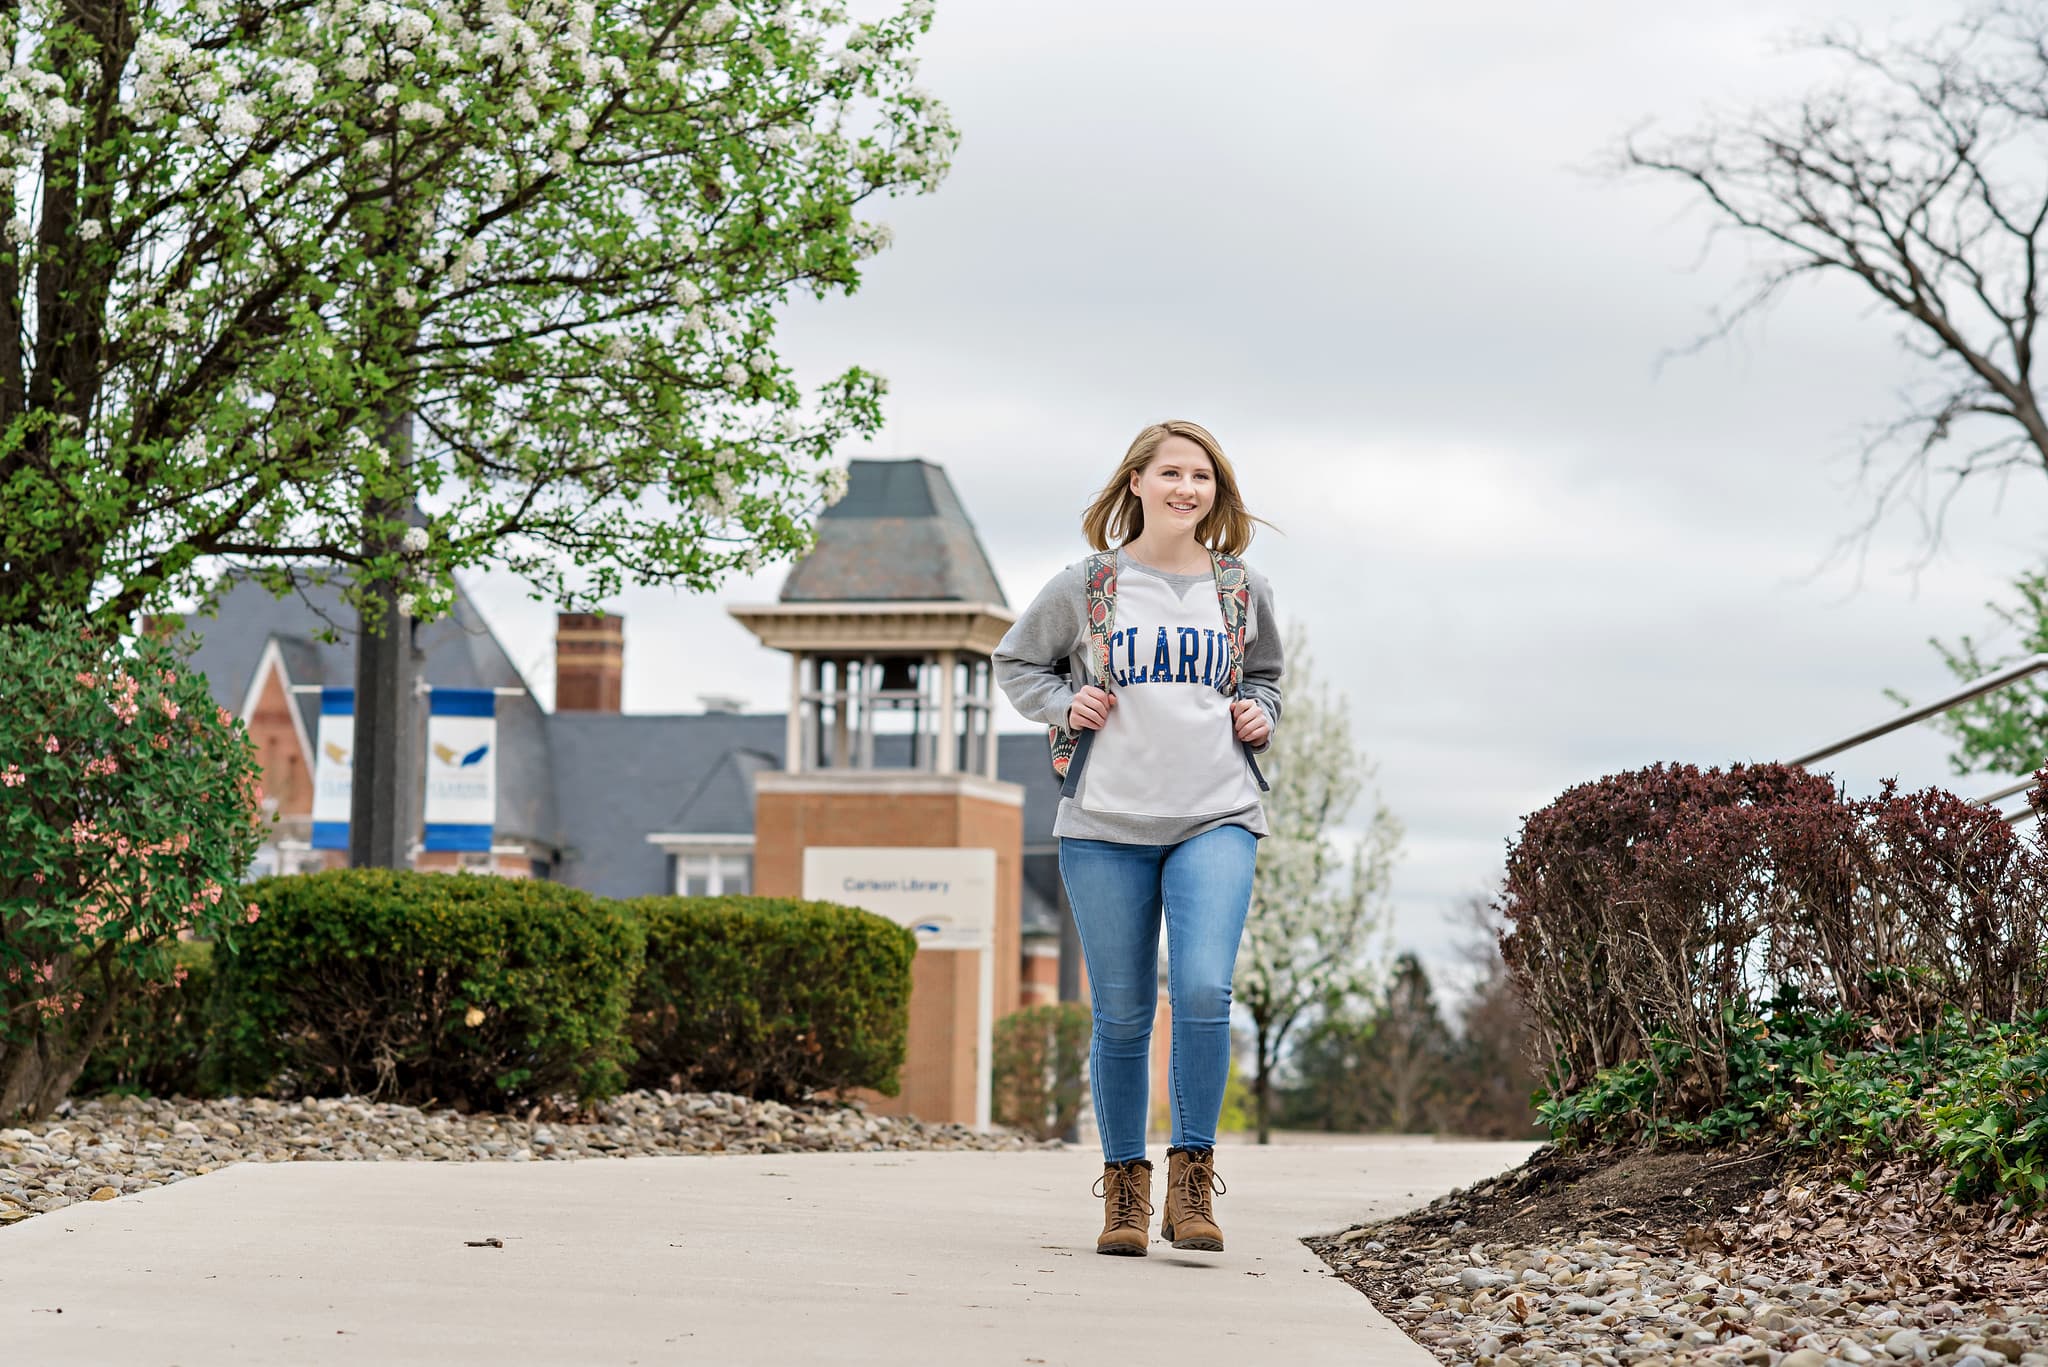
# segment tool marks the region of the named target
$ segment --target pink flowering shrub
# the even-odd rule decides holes
[[[239,722],[212,702],[204,678],[186,671],[168,643],[124,638],[75,614],[61,612],[37,626],[0,627],[0,1126],[46,1115],[64,1098],[125,1003],[175,975],[172,949],[181,939],[207,939],[232,948],[234,933],[261,913],[241,898],[238,884],[263,835],[259,770],[253,746]]]

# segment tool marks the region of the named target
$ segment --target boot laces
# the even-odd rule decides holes
[[[1211,1200],[1211,1190],[1218,1194],[1227,1194],[1227,1186],[1215,1171],[1213,1155],[1187,1154],[1180,1176],[1179,1189],[1183,1208],[1186,1214],[1213,1223]]]
[[[1118,1225],[1139,1224],[1153,1215],[1153,1206],[1141,1196],[1135,1172],[1129,1168],[1107,1168],[1095,1185],[1094,1195],[1106,1198],[1110,1203],[1110,1212],[1113,1223]]]

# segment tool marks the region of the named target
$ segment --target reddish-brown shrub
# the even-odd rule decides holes
[[[1696,1113],[1718,1103],[1727,1090],[1726,1031],[1752,1019],[1759,1005],[1789,987],[1812,1007],[1852,1011],[1891,1038],[1920,1034],[1950,1008],[1980,1020],[2009,1021],[2048,1004],[2043,958],[2048,942],[2048,856],[2037,834],[2019,835],[1997,814],[1935,789],[1903,795],[1890,783],[1873,799],[1843,799],[1829,778],[1781,765],[1734,766],[1726,770],[1660,765],[1578,786],[1527,819],[1508,860],[1501,951],[1533,1018],[1538,1044],[1558,1090],[1573,1091],[1609,1065],[1651,1056],[1650,1040],[1661,1035],[1687,1046],[1684,1075],[1669,1078],[1673,1110]]]

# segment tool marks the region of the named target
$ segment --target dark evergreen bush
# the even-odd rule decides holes
[[[633,1003],[631,1033],[638,1059],[630,1077],[634,1086],[726,1091],[763,1099],[794,1100],[814,1091],[864,1087],[895,1096],[905,1049],[914,936],[907,929],[871,913],[835,904],[760,897],[651,898],[623,904],[645,922],[648,961]]]
[[[993,1032],[992,1089],[992,1119],[1043,1140],[1058,1139],[1075,1125],[1087,1092],[1086,1067],[1091,1042],[1092,1016],[1089,1006],[1078,1002],[1061,1002],[1026,1008],[997,1020]]]
[[[74,1096],[120,1091],[160,1097],[201,1095],[200,1062],[210,1047],[209,1002],[213,986],[211,941],[178,942],[171,951],[173,967],[170,978],[146,984],[118,1004],[107,1029],[73,1089]]]
[[[484,875],[343,870],[265,879],[247,891],[265,910],[262,919],[215,961],[218,1058],[206,1079],[224,1090],[359,1095],[477,1109],[505,1109],[561,1094],[589,1100],[617,1092],[626,1077],[625,1016],[643,961],[644,929],[623,906],[559,884]]]

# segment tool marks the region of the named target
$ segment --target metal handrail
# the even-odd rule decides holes
[[[1968,800],[1971,805],[1990,805],[2031,788],[2036,785],[2036,779],[2031,776],[2012,783],[2006,787]]]
[[[1794,766],[1805,766],[1929,718],[2048,669],[2048,654],[2036,654],[1995,674],[1982,677],[1957,692],[1874,726],[1827,747],[1787,762]],[[1989,806],[2033,787],[2036,779],[2030,777],[2012,783],[2005,787],[1969,800],[1971,805]],[[2004,816],[2008,824],[2027,819],[2036,814],[2031,807]]]
[[[2036,654],[1996,674],[1984,676],[1957,692],[1855,734],[1845,739],[1796,759],[1786,761],[1791,766],[1805,766],[1947,711],[1963,703],[1997,690],[2048,668],[2048,654]]]

